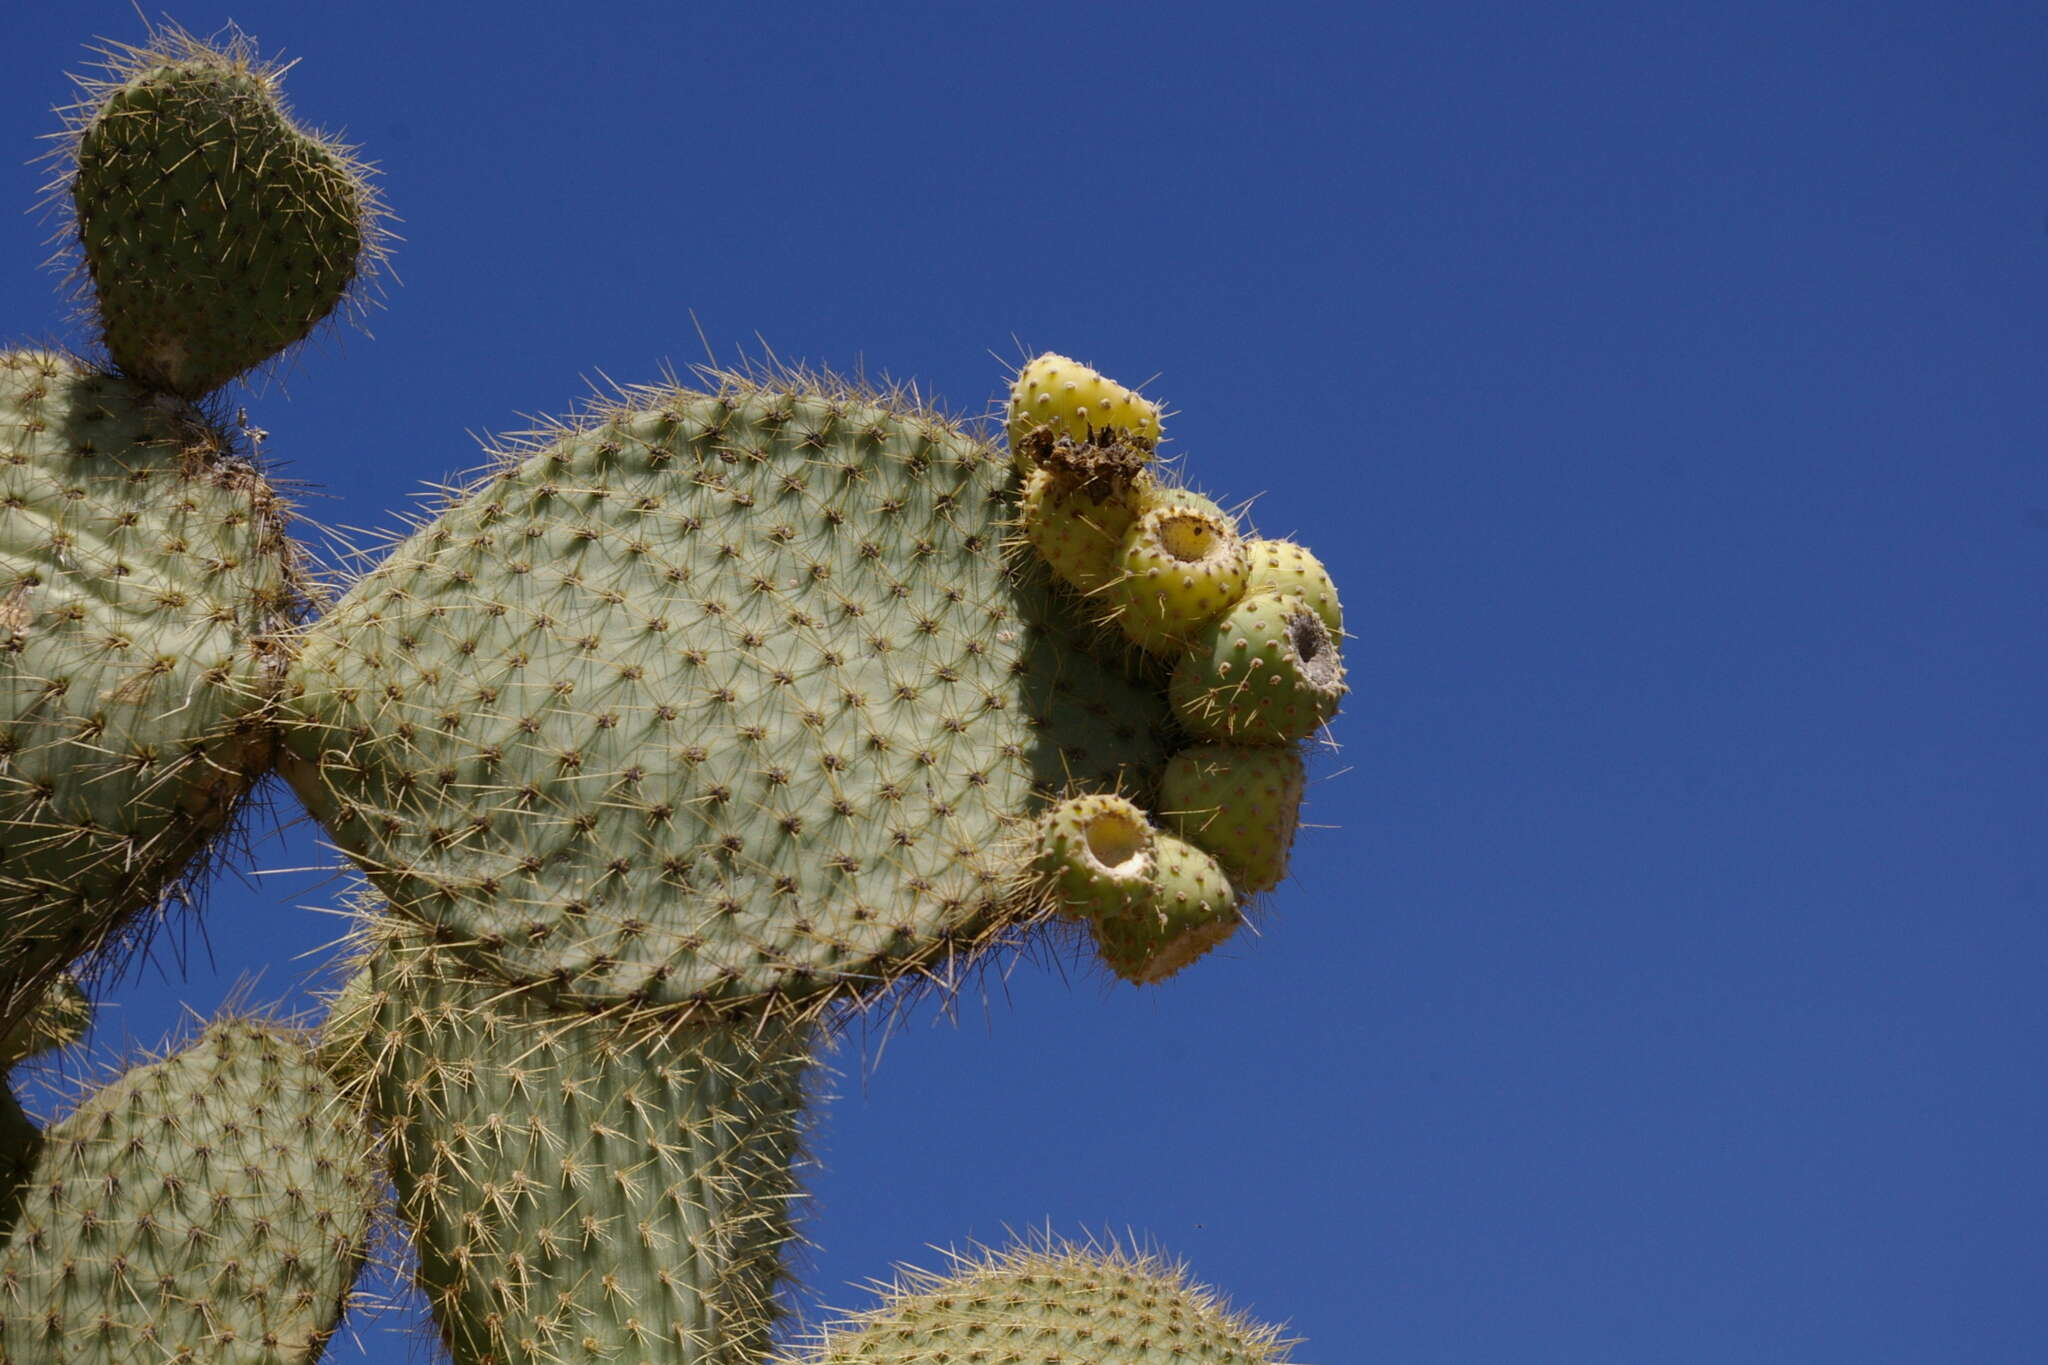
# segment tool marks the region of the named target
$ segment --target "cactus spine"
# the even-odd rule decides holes
[[[1164,980],[1231,936],[1247,899],[1281,880],[1301,789],[1298,743],[1330,718],[1343,691],[1334,587],[1306,550],[1241,537],[1234,518],[1156,473],[1160,405],[1061,355],[1024,365],[1010,396],[1010,450],[918,403],[795,372],[709,375],[707,389],[634,389],[515,448],[314,620],[278,497],[198,400],[298,343],[376,270],[384,238],[366,167],[285,115],[275,74],[238,35],[215,47],[174,30],[112,59],[72,114],[61,177],[105,365],[33,351],[0,354],[0,1064],[76,1040],[93,976],[144,908],[180,898],[243,795],[275,762],[371,885],[352,976],[318,1032],[225,1016],[185,1049],[123,1075],[42,1132],[0,1083],[0,1362],[312,1362],[338,1319],[373,1212],[376,1164],[390,1174],[444,1342],[461,1365],[631,1361],[750,1365],[767,1360],[794,1225],[815,1038],[830,1019],[964,969],[1058,915],[1078,917],[1108,970],[1139,985]],[[903,1281],[887,1305],[822,1340],[810,1360],[941,1361],[1001,1349],[1054,1365],[1280,1361],[1285,1347],[1150,1256],[1042,1244]]]

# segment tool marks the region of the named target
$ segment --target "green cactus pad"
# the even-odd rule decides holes
[[[1293,594],[1262,593],[1247,597],[1199,635],[1175,669],[1169,689],[1176,715],[1196,736],[1215,741],[1283,745],[1310,736],[1334,715],[1346,689],[1339,646],[1314,610]]]
[[[1294,747],[1203,745],[1178,752],[1168,764],[1160,785],[1159,802],[1162,818],[1175,833],[1215,856],[1242,896],[1268,891],[1285,879],[1305,785],[1304,761]]]
[[[1182,970],[1233,935],[1242,922],[1237,910],[1239,895],[1219,863],[1209,853],[1173,835],[1159,833],[1152,840],[1153,866],[1145,893],[1125,908],[1087,921],[1099,956],[1120,977],[1137,985],[1157,984]]]
[[[1153,869],[1153,829],[1145,812],[1131,801],[1116,795],[1090,794],[1063,800],[1047,811],[1040,821],[1039,867],[1057,907],[1067,915],[1092,918],[1121,911],[1146,892]]]
[[[0,1360],[41,1365],[125,1365],[143,1360],[312,1365],[341,1316],[343,1300],[360,1262],[377,1191],[367,1136],[294,1031],[245,1019],[212,1024],[195,1044],[164,1060],[128,1072],[47,1131],[0,1265]]]
[[[136,911],[178,891],[177,880],[271,763],[268,703],[282,670],[282,653],[269,638],[297,610],[298,583],[281,504],[259,473],[229,453],[227,441],[187,405],[41,352],[0,353],[0,1032],[35,1007],[49,978],[75,957],[111,940]]]
[[[1303,599],[1320,617],[1333,638],[1342,640],[1343,634],[1341,603],[1333,580],[1323,565],[1309,550],[1295,542],[1281,540],[1254,539],[1244,542],[1249,566],[1244,595],[1264,592],[1291,593]]]
[[[1131,526],[1118,550],[1116,566],[1120,571],[1100,597],[1126,637],[1157,654],[1177,654],[1198,629],[1225,611],[1244,595],[1247,564],[1242,544],[1230,519],[1192,505],[1168,505],[1151,507]]]
[[[404,543],[309,631],[291,677],[285,770],[308,805],[399,911],[447,929],[510,981],[548,982],[577,999],[724,1006],[777,998],[816,1002],[966,959],[1043,909],[1017,892],[1029,869],[1036,808],[1070,782],[1114,788],[1130,770],[1155,780],[1171,728],[1160,691],[1094,659],[1078,640],[1089,633],[1042,575],[1002,551],[1016,480],[1004,457],[935,417],[843,391],[733,384],[717,395],[648,390],[527,452]]]
[[[963,1362],[1027,1365],[1280,1365],[1293,1345],[1276,1330],[1231,1310],[1215,1293],[1190,1282],[1184,1268],[1151,1254],[1056,1245],[957,1258],[948,1274],[902,1271],[880,1307],[833,1324],[801,1359],[804,1365],[959,1365]],[[798,1365],[786,1356],[779,1365]]]
[[[89,82],[74,113],[69,198],[106,348],[123,372],[155,388],[195,398],[285,351],[329,315],[382,250],[379,212],[361,166],[345,147],[296,127],[282,105],[276,72],[259,65],[239,36],[220,49],[171,30],[147,48],[110,48],[107,80]]]
[[[807,1051],[802,1032],[749,1021],[686,1028],[667,1015],[586,1014],[560,1008],[534,991],[514,991],[434,944],[428,931],[388,917],[376,926],[368,992],[373,1012],[361,1056],[372,1060],[371,1105],[385,1128],[401,1209],[414,1229],[420,1278],[457,1365],[675,1360],[707,1365],[746,1365],[765,1353],[791,1228]]]

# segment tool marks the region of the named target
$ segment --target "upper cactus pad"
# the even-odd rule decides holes
[[[1003,550],[1017,479],[1004,456],[933,415],[827,386],[734,383],[716,394],[646,391],[529,451],[401,545],[309,632],[291,680],[288,774],[310,807],[402,912],[447,927],[512,980],[550,981],[583,998],[726,1004],[777,996],[818,1000],[964,955],[1041,906],[1017,894],[1033,852],[1031,818],[1045,797],[1077,784],[1113,787],[1130,771],[1142,787],[1163,767],[1170,725],[1158,682],[1134,681],[1078,643],[1094,633],[1039,571]]]
[[[382,248],[379,212],[362,167],[345,147],[296,127],[283,107],[275,73],[259,64],[239,36],[219,49],[172,29],[147,48],[111,48],[107,80],[90,82],[74,114],[73,161],[65,180],[107,350],[123,372],[151,386],[192,398],[210,391],[297,343],[334,310]]]

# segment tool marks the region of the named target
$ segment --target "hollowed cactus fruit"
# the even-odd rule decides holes
[[[1240,538],[1229,518],[1189,505],[1154,506],[1135,521],[1118,551],[1118,573],[1101,598],[1127,637],[1154,654],[1178,652],[1199,628],[1229,608],[1244,594],[1247,565]]]
[[[1039,426],[1049,426],[1055,434],[1081,441],[1114,430],[1145,444],[1156,444],[1162,435],[1159,406],[1072,358],[1048,352],[1027,363],[1014,379],[1008,409],[1008,432],[1013,451],[1019,448],[1024,436]]]
[[[1179,972],[1233,935],[1242,922],[1236,906],[1240,897],[1218,862],[1204,850],[1170,834],[1156,833],[1152,841],[1152,867],[1145,892],[1126,907],[1088,920],[1099,956],[1119,976],[1137,985],[1155,984]]]
[[[48,981],[73,958],[111,940],[135,911],[164,897],[270,763],[269,702],[282,671],[282,654],[271,638],[297,610],[298,584],[280,502],[255,468],[230,454],[227,440],[184,403],[40,352],[0,353],[0,1033],[34,1007]]]
[[[949,1274],[906,1270],[889,1289],[881,1306],[833,1324],[801,1359],[802,1365],[953,1365],[968,1361],[1029,1362],[1033,1365],[1283,1365],[1293,1344],[1274,1329],[1232,1310],[1214,1292],[1190,1282],[1184,1269],[1149,1254],[1081,1246],[1050,1245],[1014,1249],[981,1257],[957,1257]],[[777,1365],[798,1365],[786,1356]]]
[[[357,1011],[370,1107],[384,1126],[400,1208],[415,1232],[420,1280],[457,1365],[676,1360],[708,1365],[744,1365],[762,1359],[776,1315],[775,1292],[785,1273],[781,1250],[791,1240],[808,1050],[804,1030],[748,1020],[692,1026],[630,1010],[590,1013],[563,1008],[539,990],[515,991],[435,944],[429,932],[388,919],[376,924]]]
[[[142,1361],[237,1361],[313,1365],[341,1316],[344,1299],[361,1261],[378,1185],[358,1116],[339,1097],[296,1031],[252,1020],[213,1023],[196,1043],[167,1059],[128,1072],[45,1133],[0,1262],[0,1360],[26,1365],[121,1365]]]
[[[1291,594],[1262,593],[1247,597],[1199,635],[1175,669],[1169,689],[1176,715],[1195,734],[1209,740],[1258,744],[1286,744],[1310,736],[1334,715],[1346,688],[1338,646],[1319,616],[1301,599]]]
[[[1091,626],[1002,541],[1015,516],[1015,473],[1002,455],[936,416],[831,386],[731,381],[719,392],[643,391],[522,453],[406,541],[308,632],[291,676],[286,770],[296,789],[399,912],[436,925],[511,981],[548,982],[567,997],[723,1008],[772,997],[813,1004],[910,974],[944,974],[1039,911],[1030,874],[1038,809],[1060,789],[1151,785],[1173,732],[1161,691],[1090,655]]]
[[[210,391],[299,341],[334,310],[382,247],[377,204],[350,149],[296,127],[283,107],[275,72],[258,64],[242,38],[219,50],[172,29],[147,48],[111,48],[107,80],[88,82],[72,128],[75,163],[66,184],[107,350],[125,373],[153,387],[193,398]]]
[[[1105,793],[1067,798],[1047,811],[1041,822],[1039,864],[1057,909],[1070,916],[1091,917],[1119,912],[1147,892],[1154,869],[1152,826],[1144,811],[1126,798]]]
[[[1161,818],[1176,833],[1215,856],[1241,895],[1268,891],[1285,879],[1305,785],[1304,762],[1293,746],[1201,745],[1176,753],[1168,764],[1158,792]]]

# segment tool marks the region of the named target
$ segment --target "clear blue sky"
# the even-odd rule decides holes
[[[1262,935],[1148,993],[1028,961],[944,1021],[929,1007],[842,1058],[841,1095],[822,1123],[803,1306],[860,1304],[854,1282],[1006,1226],[1138,1230],[1263,1316],[1290,1319],[1315,1362],[2035,1362],[2048,1358],[2047,844],[2048,476],[2043,417],[2048,227],[2048,11],[2035,3],[839,6],[586,4],[242,4],[173,14],[196,31],[232,18],[299,64],[287,85],[302,116],[363,142],[404,222],[388,307],[245,400],[312,515],[332,525],[389,526],[422,485],[476,464],[477,437],[567,409],[601,376],[634,383],[703,358],[756,351],[905,378],[978,413],[1024,349],[1062,349],[1162,395],[1195,480],[1321,553],[1344,589],[1355,692],[1314,775],[1307,833]],[[96,1045],[147,1044],[260,969],[257,999],[301,1000],[345,885],[284,794],[248,865],[116,1000]],[[86,0],[9,12],[0,85],[0,206],[35,201],[33,156],[91,36],[139,37],[126,3]],[[0,338],[65,337],[41,222],[0,212]],[[335,1362],[417,1360],[418,1333],[402,1310],[354,1320]]]

